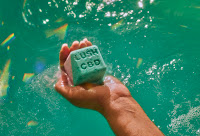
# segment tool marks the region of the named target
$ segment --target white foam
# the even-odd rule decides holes
[[[199,120],[200,114],[200,106],[196,106],[198,107],[191,108],[187,114],[183,114],[179,116],[176,118],[172,119],[170,124],[168,125],[168,129],[172,132],[177,132],[184,127],[188,129],[185,130],[188,132],[196,133],[196,131],[199,131],[194,129],[194,123],[193,125],[190,121],[195,119],[198,120]],[[177,105],[176,108],[173,110],[175,110],[173,116],[176,115],[177,110],[177,106],[179,107],[181,105]]]

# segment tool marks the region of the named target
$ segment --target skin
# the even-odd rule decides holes
[[[110,126],[114,132],[117,136],[162,136],[164,135],[154,124],[148,117],[140,106],[131,95],[129,91],[116,77],[110,76],[105,77],[104,84],[102,85],[97,85],[89,83],[80,85],[75,87],[71,86],[68,77],[64,71],[64,63],[70,52],[75,50],[89,46],[92,46],[92,43],[86,39],[85,39],[79,43],[78,41],[74,41],[70,49],[67,44],[63,44],[62,49],[61,47],[59,59],[60,59],[61,76],[57,83],[56,82],[55,88],[59,93],[74,105],[81,108],[85,108],[95,110],[102,114],[107,120]]]

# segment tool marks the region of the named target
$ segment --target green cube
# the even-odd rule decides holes
[[[106,71],[106,66],[101,55],[99,50],[97,46],[93,45],[94,46],[91,46],[76,50],[71,52],[64,64],[65,70],[69,77],[73,85],[79,85],[85,83],[95,83],[100,84],[103,82],[103,78]]]

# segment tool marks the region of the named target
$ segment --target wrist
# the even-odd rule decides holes
[[[103,109],[104,109],[102,113],[105,118],[109,121],[109,120],[111,121],[112,120],[116,120],[116,118],[119,118],[123,116],[128,116],[132,118],[134,121],[134,118],[136,118],[139,109],[142,109],[136,101],[130,96],[126,97],[120,97],[113,101],[111,101],[105,105]]]
[[[157,135],[159,136],[164,135],[161,132],[148,117],[138,103],[131,97],[120,97],[114,101],[112,101],[104,107],[104,112],[102,113],[107,120],[111,127],[115,133],[115,134],[120,136],[123,135],[131,136],[133,135],[137,136],[146,135],[152,136],[150,135]]]
[[[119,97],[119,98],[113,101],[106,105],[104,109],[105,109],[103,114],[106,119],[114,132],[117,136],[124,136],[122,135],[131,136],[129,135],[139,136],[141,131],[139,126],[137,126],[138,106],[137,102],[131,97]],[[131,129],[131,133],[130,131]]]

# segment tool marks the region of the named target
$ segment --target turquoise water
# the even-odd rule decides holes
[[[119,78],[129,89],[134,97],[143,108],[152,121],[162,130],[165,135],[200,135],[200,66],[199,28],[200,16],[200,5],[199,1],[176,0],[177,1],[167,0],[106,0],[102,1],[96,0],[48,0],[5,1],[0,0],[0,44],[11,34],[14,33],[15,39],[11,40],[9,44],[2,44],[0,47],[0,53],[1,57],[0,62],[0,85],[1,92],[6,90],[7,94],[0,98],[0,135],[5,136],[9,135],[24,136],[29,135],[38,136],[42,135],[73,136],[85,135],[90,136],[114,135],[106,121],[101,115],[94,111],[84,109],[80,109],[72,105],[54,90],[53,86],[57,79],[58,73],[58,57],[60,48],[63,42],[70,44],[75,40],[81,40],[86,37],[94,44],[98,46],[108,67],[107,74],[111,74]],[[27,78],[23,79],[24,73],[33,73],[29,81]],[[7,71],[3,72],[6,64],[11,67]],[[137,66],[138,58],[143,61]],[[30,121],[37,123],[30,125]]]

